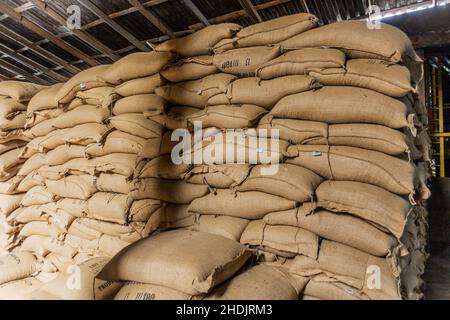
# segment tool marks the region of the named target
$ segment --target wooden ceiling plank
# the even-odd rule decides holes
[[[35,53],[37,54],[46,60],[51,60],[51,61],[60,65],[66,69],[70,73],[75,74],[80,71],[77,67],[72,66],[66,61],[52,53],[40,47],[24,37],[12,31],[8,28],[0,24],[0,33],[25,46]]]
[[[263,22],[263,20],[259,14],[255,7],[252,3],[251,0],[239,0],[239,1],[241,5],[244,9],[247,14],[251,19],[253,22],[254,23],[258,23]]]
[[[107,24],[114,30],[127,40],[138,48],[143,51],[149,51],[149,49],[144,45],[134,36],[112,19],[95,5],[88,0],[76,0],[83,6],[94,14],[101,19]]]
[[[113,50],[86,32],[79,29],[74,29],[69,33],[72,33],[85,42],[91,46],[104,53],[110,58],[114,61],[118,60],[118,56],[114,54]],[[48,0],[43,1],[41,0],[28,0],[33,4],[39,9],[44,12],[61,25],[63,26],[67,24],[67,18],[60,14],[60,13],[53,9],[47,4]]]
[[[151,12],[144,7],[138,0],[128,0],[129,3],[138,10],[139,13],[141,14],[157,28],[164,34],[169,36],[171,38],[175,38],[175,36],[172,30],[159,18]]]
[[[41,84],[49,84],[47,81],[29,73],[14,65],[6,61],[2,60],[0,60],[0,65],[1,67],[10,71],[25,78],[34,83]]]
[[[192,13],[197,17],[204,26],[206,26],[210,25],[210,22],[208,20],[198,7],[190,0],[181,0],[187,8],[189,8]]]
[[[67,81],[67,78],[37,63],[31,59],[25,56],[22,56],[18,54],[6,46],[2,44],[0,44],[0,52],[6,55],[22,64],[29,66],[31,68],[41,72],[54,79],[55,80],[62,82]]]
[[[15,10],[4,2],[0,2],[0,11],[8,15],[8,16],[28,29],[34,32],[44,38],[46,38],[59,47],[77,57],[83,60],[92,67],[99,64],[96,60],[87,55],[81,51],[75,48],[56,37],[55,35],[47,31],[39,26],[35,24],[26,17],[14,11]]]

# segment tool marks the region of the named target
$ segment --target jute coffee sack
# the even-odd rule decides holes
[[[296,207],[296,202],[277,196],[261,192],[255,191],[239,192],[235,194],[230,190],[220,189],[214,193],[210,193],[200,198],[193,200],[189,206],[189,211],[195,213],[211,215],[221,215],[232,216],[251,220],[254,219],[260,219],[265,215],[271,212],[291,209]]]
[[[153,115],[159,114],[165,110],[166,102],[162,98],[154,94],[142,94],[138,95],[135,95],[122,98],[115,102],[112,111],[114,115],[118,115],[128,113],[138,113],[155,114]]]
[[[412,209],[411,205],[407,200],[384,189],[376,186],[364,183],[347,181],[325,181],[316,189],[317,205],[328,210],[351,214],[371,222],[377,226],[395,235],[398,239],[402,236],[408,216]]]
[[[237,79],[235,76],[223,73],[218,73],[196,80],[182,82],[170,84],[155,89],[155,93],[171,103],[175,105],[191,106],[202,109],[206,106],[210,98],[216,95],[225,93],[229,84]]]
[[[286,269],[278,267],[274,267],[264,264],[253,266],[243,270],[232,278],[214,289],[205,299],[208,300],[298,300],[299,295],[303,290],[309,279],[295,276],[289,273]]]
[[[312,70],[330,68],[339,68],[345,65],[346,58],[344,53],[336,49],[318,48],[306,48],[304,49],[289,51],[274,59],[262,65],[256,69],[256,76],[264,80],[268,80],[289,75],[301,75],[308,74],[308,71]]]
[[[232,38],[242,27],[237,24],[231,23],[223,23],[209,26],[182,38],[174,39],[169,40],[155,47],[154,50],[158,52],[161,51],[169,51],[175,53],[184,58],[206,55],[210,55],[214,46],[223,39]]]
[[[356,123],[327,125],[327,123],[314,121],[290,119],[276,118],[270,119],[270,115],[262,118],[259,122],[258,129],[267,129],[269,133],[273,129],[278,129],[280,139],[290,142],[292,144],[303,144],[349,146],[372,150],[382,152],[391,155],[409,155],[413,159],[419,159],[422,155],[415,145],[413,136],[407,131],[406,133],[384,126],[380,125]]]
[[[315,78],[324,85],[352,86],[366,88],[394,97],[402,97],[411,92],[415,93],[417,90],[412,87],[411,82],[410,71],[404,66],[395,64],[394,66],[388,62],[383,60],[367,59],[355,59],[347,61],[345,67],[337,68],[325,68],[309,72],[309,75]]]
[[[174,130],[182,128],[188,129],[188,119],[190,116],[198,113],[199,109],[194,107],[182,106],[170,106],[165,111],[158,115],[154,115],[150,112],[144,112],[144,116],[149,117],[151,120],[156,122],[167,129]]]
[[[213,56],[206,55],[204,56],[200,56],[182,59],[171,65],[169,65],[161,71],[161,76],[171,82],[180,82],[200,79],[205,77],[219,72],[219,70],[213,63]]]
[[[120,85],[129,80],[151,76],[158,73],[159,71],[173,59],[173,55],[168,52],[138,52],[129,55],[117,61],[108,68],[98,74],[98,79],[104,82],[114,85]]]
[[[280,226],[268,225],[262,220],[254,220],[249,223],[243,233],[240,240],[242,244],[248,245],[259,248],[262,250],[269,249],[269,251],[283,257],[291,258],[297,255],[304,255],[316,260],[319,247],[319,237],[315,234],[307,230],[291,226]]]
[[[105,123],[106,119],[110,116],[110,111],[106,108],[98,107],[91,105],[83,105],[64,113],[55,118],[55,119],[52,123],[52,127],[59,129],[71,128],[81,124],[92,123]]]
[[[235,217],[227,216],[201,215],[197,215],[195,222],[189,229],[218,235],[234,240],[234,241],[239,242],[241,236],[248,224],[250,220]]]
[[[375,257],[361,251],[339,243],[326,240],[322,240],[317,261],[301,254],[296,256],[293,263],[290,268],[290,272],[302,276],[312,276],[320,274],[324,274],[331,278],[357,289],[366,295],[371,299],[380,300],[397,300],[401,299],[399,281],[387,260],[383,258]],[[371,283],[369,278],[371,274],[366,271],[376,268],[379,272],[381,286],[369,287]]]
[[[281,118],[317,121],[333,124],[356,123],[366,123],[383,125],[391,128],[398,129],[408,127],[412,132],[416,132],[414,125],[414,115],[410,113],[406,105],[400,101],[371,90],[353,87],[331,86],[312,91],[308,91],[290,95],[280,100],[270,112],[270,116],[274,118]]]
[[[226,90],[211,97],[208,101],[208,105],[239,104],[252,104],[271,110],[279,100],[286,96],[318,88],[320,85],[316,82],[314,78],[304,75],[292,75],[268,80],[261,81],[256,78],[247,78],[239,79],[229,84]]]
[[[16,81],[9,80],[11,81],[2,81],[0,84],[0,96],[4,96],[9,97],[14,100],[20,102],[26,102],[30,100],[35,95],[40,91],[47,88],[46,86],[36,84],[28,82]]]
[[[328,179],[356,181],[375,185],[383,188],[391,192],[403,195],[414,194],[416,185],[418,187],[420,183],[417,178],[416,166],[410,162],[386,155],[380,152],[351,147],[337,146],[322,146],[296,145],[288,148],[286,162],[304,167]]]
[[[201,121],[203,127],[214,127],[226,129],[243,128],[252,128],[263,115],[267,113],[267,110],[261,107],[249,104],[243,104],[241,105],[221,105],[209,106],[202,110],[188,116],[187,121],[192,124],[196,121]]]
[[[141,179],[146,178],[157,178],[173,180],[180,180],[185,173],[191,168],[191,165],[182,163],[182,164],[177,165],[173,163],[169,155],[164,155],[153,159],[145,163],[141,170],[135,174],[135,178]]]
[[[59,106],[55,98],[56,94],[61,88],[65,84],[61,83],[57,84],[53,85],[42,90],[35,94],[30,100],[27,106],[27,117],[31,117],[39,111],[55,109]]]
[[[306,297],[313,297],[319,300],[371,300],[368,296],[359,290],[355,288],[345,284],[325,275],[319,274],[319,275],[312,277],[307,284],[303,292],[302,300],[307,300]]]
[[[214,52],[219,53],[237,47],[249,47],[274,44],[294,36],[317,26],[319,21],[314,15],[303,13],[291,15],[252,25],[242,29],[238,32],[235,38],[223,40],[214,46]]]
[[[94,143],[87,146],[83,147],[84,155],[79,157],[87,156],[88,157],[95,157],[102,156],[113,153],[120,153],[139,154],[143,149],[148,140],[144,138],[137,136],[118,130],[115,130],[108,134],[102,143]],[[46,154],[47,162],[51,156],[49,155],[61,147],[59,147]],[[53,163],[48,163],[51,165]]]
[[[103,65],[90,68],[80,72],[71,78],[60,87],[55,96],[55,100],[58,106],[61,105],[70,103],[76,96],[77,92],[105,86],[105,82],[97,79],[97,76],[102,73],[109,69],[110,65]]]
[[[325,210],[316,210],[312,213],[299,206],[298,208],[277,212],[273,212],[266,215],[263,219],[268,225],[279,225],[299,227],[312,232],[323,238],[345,244],[376,256],[384,257],[394,251],[398,243],[395,237],[381,230],[365,220],[366,216],[358,215],[364,219],[344,213],[338,214]]]
[[[157,73],[152,75],[140,78],[132,79],[125,82],[115,87],[113,93],[120,96],[125,97],[136,95],[147,94],[153,93],[156,88],[161,86],[165,84],[166,82],[159,73]]]
[[[15,280],[23,279],[31,276],[35,272],[39,270],[39,264],[36,258],[32,253],[28,252],[21,252],[23,253],[11,254],[7,255],[0,258],[0,264],[1,268],[0,275],[0,284],[2,284]]]
[[[109,121],[110,126],[116,129],[130,134],[136,136],[147,139],[159,137],[162,135],[164,128],[159,124],[149,119],[142,114],[136,113],[126,113],[111,117],[108,121]]]
[[[134,282],[125,282],[122,287],[119,291],[114,298],[114,300],[198,300],[202,299],[204,295],[190,295],[174,289],[158,285],[142,283]]]
[[[38,290],[44,283],[33,277],[29,277],[22,279],[13,281],[5,283],[0,285],[0,300],[20,300],[25,299],[26,296],[31,293]]]
[[[232,240],[219,236],[201,232],[181,230],[165,232],[149,238],[141,240],[123,250],[109,262],[99,275],[100,279],[114,281],[125,280],[160,285],[181,291],[188,294],[195,295],[208,292],[215,286],[226,280],[239,270],[246,260],[250,257],[250,253],[241,245]],[[216,254],[211,255],[212,249]]]
[[[281,53],[280,47],[275,46],[271,47],[265,46],[255,46],[255,47],[235,49],[220,53],[214,55],[213,60],[214,65],[222,72],[233,74],[240,77],[250,77],[255,75],[255,70],[265,63],[278,57]]]
[[[262,169],[268,165],[258,165],[253,167],[248,177],[241,185],[236,188],[237,191],[259,191],[278,196],[301,203],[312,200],[315,190],[324,179],[313,172],[305,168],[299,166],[288,164],[280,164],[276,173],[272,175],[264,175]]]
[[[76,97],[78,99],[84,104],[88,104],[94,106],[107,108],[111,106],[114,101],[120,98],[117,94],[113,94],[114,88],[110,86],[102,86],[104,87],[99,87],[77,92]]]
[[[201,165],[196,165],[183,176],[183,179],[190,183],[197,184],[204,184],[214,188],[232,188],[241,184],[246,179],[249,174],[252,166],[248,164],[231,164],[213,165],[199,164]]]

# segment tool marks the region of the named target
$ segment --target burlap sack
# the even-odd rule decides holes
[[[294,201],[300,202],[312,201],[315,190],[324,179],[313,172],[305,168],[299,166],[288,164],[280,164],[275,174],[271,175],[263,175],[261,169],[263,168],[267,168],[267,165],[258,165],[254,167],[245,181],[235,189],[238,191],[259,191],[282,197]]]
[[[43,285],[39,290],[64,300],[107,300],[112,299],[122,286],[122,283],[103,281],[95,278],[109,260],[109,258],[103,257],[95,257],[79,265],[72,265],[62,272],[53,280]],[[80,278],[77,281],[73,280],[75,269]]]
[[[32,97],[27,106],[27,114],[30,116],[35,113],[39,111],[50,109],[54,109],[58,107],[57,102],[55,98],[57,93],[61,89],[64,84],[62,82],[57,84],[53,85],[42,90],[37,93]]]
[[[255,124],[267,111],[263,108],[249,104],[244,104],[240,105],[220,105],[210,106],[187,117],[187,121],[192,124],[196,121],[201,121],[204,128],[210,127],[214,127],[226,129],[243,128],[252,128]]]
[[[300,75],[307,74],[310,70],[330,68],[338,68],[344,66],[346,59],[344,53],[336,49],[320,48],[306,48],[304,49],[290,51],[285,53],[279,57],[268,62],[260,66],[256,71],[256,76],[264,80],[266,80],[289,75]]]
[[[8,118],[0,118],[0,130],[5,131],[9,131],[18,129],[22,129],[24,127],[26,120],[26,111],[22,111],[12,115],[8,115],[12,118],[6,119]]]
[[[347,214],[337,214],[324,210],[319,210],[315,211],[311,214],[301,208],[296,208],[284,211],[268,213],[263,219],[267,224],[274,225],[283,225],[299,227],[312,232],[323,238],[345,244],[373,255],[383,257],[388,255],[399,242],[394,237],[387,233],[380,230],[366,221]]]
[[[180,180],[183,175],[191,168],[191,165],[183,163],[179,165],[175,165],[172,161],[170,155],[163,155],[146,162],[142,169],[138,172],[136,176],[138,179],[149,178],[155,178],[175,180]]]
[[[100,107],[96,107],[92,105],[83,105],[81,106],[62,114],[55,119],[52,123],[52,127],[59,129],[70,128],[74,127],[78,125],[89,123],[96,123],[103,124],[110,115],[110,111],[108,109]]]
[[[101,74],[110,68],[110,65],[102,65],[98,66],[95,66],[80,72],[71,78],[59,88],[58,92],[55,93],[55,98],[57,105],[66,104],[70,103],[76,96],[77,92],[105,86],[104,81],[96,79],[98,75]]]
[[[393,273],[386,259],[373,256],[353,248],[334,242],[323,240],[320,246],[319,255],[317,261],[308,257],[299,255],[295,259],[290,269],[290,272],[302,276],[311,276],[324,273],[329,277],[359,290],[371,299],[380,300],[382,299],[395,300],[401,299],[399,285],[399,281]],[[379,282],[373,280],[379,276]]]
[[[6,98],[2,99],[0,97],[0,123],[6,123],[11,120],[18,115],[23,112],[26,112],[27,108],[26,104],[21,103],[15,100],[10,98]]]
[[[199,215],[196,220],[195,224],[189,227],[189,229],[218,235],[234,240],[234,241],[239,242],[242,234],[249,222],[249,220],[234,217],[226,216]]]
[[[128,180],[125,176],[117,174],[101,173],[96,180],[96,187],[98,191],[118,193],[124,194],[128,194],[131,190],[132,186],[132,181]]]
[[[369,221],[382,228],[389,231],[398,238],[402,237],[407,217],[411,210],[411,206],[408,201],[381,188],[371,185],[358,182],[342,181],[326,181],[319,186],[316,191],[317,202],[320,207],[333,211],[340,212],[345,212]]]
[[[86,154],[85,153],[86,147],[77,145],[61,145],[50,151],[45,154],[45,164],[52,166],[61,165],[73,159],[78,158],[84,158]],[[31,157],[29,161],[31,161]]]
[[[368,29],[366,21],[343,21],[323,26],[319,28],[300,34],[280,43],[284,49],[298,49],[310,47],[329,47],[343,50],[351,58],[357,58],[380,59],[392,62],[397,63],[406,58],[420,61],[414,50],[410,40],[406,34],[396,27],[381,23],[380,28],[376,28]]]
[[[236,77],[232,75],[223,73],[219,73],[204,77],[201,79],[171,84],[164,86],[155,89],[155,93],[171,103],[177,105],[190,106],[202,109],[206,106],[209,99],[214,96],[226,92],[228,85],[236,79]]]
[[[249,258],[250,254],[244,247],[232,240],[219,236],[200,232],[181,230],[162,233],[140,241],[128,247],[122,251],[109,262],[99,275],[99,279],[107,279],[111,281],[124,280],[155,284],[165,286],[193,295],[204,293],[233,275],[245,262]],[[169,252],[177,252],[177,254],[166,254]],[[210,254],[214,250],[214,255]]]
[[[146,77],[156,74],[167,64],[168,64],[173,57],[172,53],[166,52],[136,52],[138,53],[133,53],[119,60],[102,72],[98,74],[98,79],[107,83],[115,85],[123,84],[125,82],[134,79]]]
[[[273,267],[264,264],[260,264],[243,270],[236,276],[214,289],[206,298],[206,300],[298,300],[299,294],[304,288],[308,281],[307,278],[292,276],[285,268]]]
[[[249,26],[240,30],[234,38],[221,41],[214,46],[214,52],[216,53],[228,50],[234,47],[248,47],[264,45],[275,44],[299,34],[315,27],[318,25],[319,20],[313,15],[305,13],[299,13],[278,18]]]
[[[17,148],[6,152],[0,155],[0,176],[2,177],[6,177],[6,176],[17,168],[17,166],[24,162],[24,159],[20,159],[19,156],[22,151],[22,148]],[[5,178],[1,180],[5,181]]]
[[[185,58],[203,55],[210,55],[214,46],[223,39],[232,38],[242,27],[237,24],[231,23],[222,23],[209,26],[191,34],[181,38],[173,39],[167,41],[155,47],[155,51],[167,51],[176,53],[180,56]]]
[[[134,188],[130,194],[131,197],[138,200],[143,199],[156,199],[179,204],[189,204],[195,199],[203,196],[208,193],[208,187],[203,185],[189,184],[181,180],[170,180],[151,178],[137,180],[134,184]]]
[[[37,137],[41,137],[46,135],[53,131],[55,128],[53,124],[59,119],[57,118],[53,118],[51,119],[47,119],[31,127],[23,132],[24,135],[30,139],[33,139]]]
[[[396,129],[407,127],[414,131],[413,115],[407,109],[406,105],[400,101],[368,89],[352,87],[337,87],[324,87],[318,90],[299,93],[288,96],[279,101],[271,111],[270,115],[274,118],[282,118],[306,120],[326,122],[330,124],[351,123],[365,123],[378,124],[390,127]]]
[[[76,95],[77,98],[81,100],[83,104],[99,107],[108,108],[113,104],[113,102],[120,98],[120,96],[113,93],[115,87],[109,86],[102,86],[104,87],[99,87],[91,89],[84,91],[79,91]]]
[[[35,111],[31,114],[27,114],[27,119],[25,125],[25,129],[31,128],[45,121],[46,120],[52,119],[57,117],[65,111],[64,109],[60,108],[58,109],[49,109],[37,111]]]
[[[222,53],[215,54],[213,58],[213,63],[220,71],[242,77],[250,77],[255,75],[255,71],[262,65],[278,57],[282,53],[279,46],[268,47],[266,46],[255,46],[257,47],[243,48],[230,50]]]
[[[20,102],[24,102],[28,101],[36,94],[40,91],[49,87],[45,86],[27,82],[18,81],[14,81],[10,80],[11,81],[2,81],[0,84],[0,96],[6,96]]]
[[[139,158],[152,159],[158,156],[166,154],[170,154],[172,150],[178,143],[178,141],[172,141],[171,139],[172,131],[168,131],[161,136],[150,139],[149,138],[138,155]]]
[[[134,282],[125,282],[122,287],[114,298],[114,300],[193,300],[200,299],[201,297],[189,295],[177,290],[157,285]]]
[[[166,79],[171,82],[180,82],[200,79],[205,77],[219,72],[218,68],[213,64],[213,56],[206,55],[204,56],[198,56],[180,60],[174,64],[168,66],[161,71],[161,75]]]
[[[72,198],[86,200],[97,191],[95,183],[96,178],[94,176],[86,175],[70,175],[66,177],[59,180],[46,180],[45,183],[48,190],[55,195],[66,198]]]
[[[125,194],[112,193],[108,192],[97,192],[87,201],[88,207],[89,216],[95,219],[123,224],[128,223],[128,212],[133,201],[134,200]]]
[[[36,153],[24,162],[17,174],[20,176],[25,176],[32,172],[33,171],[40,168],[42,166],[47,164],[46,159],[46,155],[43,153]]]
[[[61,129],[51,132],[44,137],[39,141],[38,148],[53,149],[57,147],[66,143],[72,144],[83,145],[87,145],[93,143],[99,143],[103,141],[105,137],[111,130],[111,128],[105,125],[97,123],[84,123],[76,126],[72,128]]]
[[[8,224],[9,223],[25,224],[34,221],[47,221],[51,215],[56,213],[57,208],[54,203],[49,203],[42,205],[34,205],[25,207],[21,207],[12,212],[9,216],[7,220]]]
[[[39,289],[43,284],[42,282],[33,277],[28,277],[30,278],[26,278],[5,283],[0,285],[0,300],[21,300],[26,299],[26,295],[35,291]]]
[[[232,188],[242,183],[246,179],[250,172],[251,166],[247,164],[224,164],[220,165],[196,165],[182,177],[188,182],[195,184],[203,184],[215,188]]]
[[[308,283],[305,288],[303,294],[304,294],[303,299],[304,301],[305,296],[312,296],[317,299],[324,300],[369,300],[369,297],[356,288],[352,287],[327,276],[323,275],[317,275],[312,278]]]
[[[134,200],[129,210],[129,220],[135,222],[145,222],[149,221],[150,217],[163,205],[163,202],[159,200],[147,199],[141,200]]]
[[[0,144],[0,156],[6,152],[18,148],[22,147],[28,143],[25,141],[15,140],[17,141],[12,141],[2,144]]]
[[[370,89],[392,97],[402,97],[411,92],[415,93],[416,91],[411,84],[411,79],[409,70],[404,66],[397,64],[393,65],[383,60],[367,59],[355,59],[353,60],[348,60],[345,67],[316,70],[309,72],[309,75],[315,78],[323,85],[338,86],[349,86],[360,87]]]
[[[58,199],[58,196],[57,196],[53,194],[44,186],[35,186],[26,193],[23,197],[21,201],[21,205],[25,207],[35,205],[45,204],[48,203],[53,202]]]
[[[24,225],[24,226],[20,231],[18,235],[19,238],[25,238],[34,235],[38,235],[58,238],[67,231],[57,225],[53,224],[43,221],[33,221]]]
[[[143,138],[148,139],[158,137],[162,134],[163,127],[157,123],[147,118],[141,114],[130,114],[126,113],[128,114],[123,114],[109,118],[110,125],[114,128],[121,131]]]
[[[154,94],[142,94],[140,95],[136,95],[125,97],[116,101],[112,110],[114,115],[118,115],[126,113],[145,113],[155,115],[162,113],[165,109],[166,103],[162,98]]]
[[[199,110],[198,108],[182,106],[173,106],[166,109],[164,113],[157,115],[153,115],[150,113],[144,112],[144,116],[151,117],[151,121],[152,120],[158,123],[164,127],[171,130],[175,130],[181,128],[188,128],[188,117],[197,113]]]
[[[337,146],[317,146],[297,145],[289,147],[286,162],[304,167],[328,179],[355,181],[366,183],[378,186],[391,192],[404,195],[413,194],[415,189],[415,185],[418,185],[416,171],[416,167],[413,163],[384,154],[380,152],[351,147]]]
[[[0,143],[6,143],[14,140],[18,140],[29,141],[29,138],[28,138],[23,134],[24,130],[22,129],[15,129],[17,130],[7,131],[0,131]]]
[[[211,97],[208,101],[208,105],[239,104],[253,104],[265,108],[269,110],[273,108],[278,101],[284,97],[298,93],[318,88],[319,85],[314,78],[304,75],[292,75],[268,80],[260,81],[256,78],[247,78],[239,79],[231,83],[226,90]]]
[[[35,272],[39,270],[39,264],[34,255],[29,252],[23,252],[19,253],[11,254],[1,257],[0,258],[0,284],[3,284],[12,281],[26,278],[30,276]]]
[[[141,78],[133,79],[125,82],[115,87],[113,93],[123,97],[134,96],[132,95],[148,94],[153,93],[156,88],[161,86],[165,84],[166,82],[160,75],[159,73],[153,75]]]
[[[95,157],[102,156],[113,153],[121,153],[138,154],[142,151],[147,140],[141,137],[117,130],[115,130],[106,136],[105,141],[101,144],[91,144],[84,148],[84,153],[89,157]]]
[[[13,195],[22,192],[19,188],[20,185],[25,178],[22,176],[15,176],[6,181],[2,182],[0,182],[0,194],[11,195]]]
[[[194,200],[190,205],[188,210],[191,212],[212,215],[222,215],[238,217],[246,219],[260,219],[269,212],[280,211],[294,208],[297,204],[293,201],[273,195],[255,191],[241,192],[234,194],[229,190],[217,190],[216,194],[212,193]]]
[[[23,194],[9,195],[4,194],[0,194],[0,216],[2,219],[6,219],[11,213],[19,207],[24,196]]]
[[[152,215],[152,219],[147,223],[149,224],[153,224],[152,228],[158,228],[162,230],[180,228],[188,227],[193,225],[196,221],[196,215],[188,211],[188,205],[170,204],[165,204]],[[150,226],[147,224],[147,228]]]
[[[57,201],[56,206],[58,211],[63,211],[68,213],[76,217],[83,217],[87,216],[88,212],[88,207],[87,202],[88,201],[84,200],[69,198],[65,198]]]

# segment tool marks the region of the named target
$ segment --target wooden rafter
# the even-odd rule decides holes
[[[204,26],[206,26],[210,25],[210,22],[208,20],[196,5],[190,0],[182,0],[182,1],[186,7],[190,9],[190,10],[200,21]]]
[[[44,38],[46,38],[59,47],[73,55],[83,60],[92,67],[99,64],[96,60],[87,55],[78,49],[66,43],[58,38],[53,34],[47,31],[34,23],[26,17],[21,14],[22,13],[17,13],[14,9],[4,2],[0,2],[0,11],[6,14],[11,18],[25,27],[39,35]]]
[[[155,15],[148,10],[137,0],[128,0],[129,3],[138,10],[140,14],[141,14],[157,28],[164,34],[171,38],[175,38],[175,36],[172,30],[160,19]]]
[[[118,56],[114,54],[113,50],[108,47],[89,34],[84,31],[77,29],[75,29],[70,31],[76,36],[91,46],[102,52],[114,61],[118,60]],[[60,14],[60,13],[53,9],[47,4],[48,0],[43,1],[41,0],[28,0],[33,4],[42,11],[49,15],[53,19],[63,26],[66,25],[67,18]]]
[[[101,19],[107,24],[114,30],[127,40],[138,48],[143,51],[149,51],[149,49],[144,45],[134,36],[116,22],[112,19],[95,5],[88,0],[76,0],[83,6],[94,14]]]
[[[60,65],[66,69],[70,73],[74,74],[80,71],[80,70],[49,51],[46,50],[35,44],[29,40],[22,36],[14,32],[2,25],[0,25],[0,33],[25,46],[24,49],[30,50],[37,54],[46,60],[50,60],[55,63]]]
[[[41,65],[37,63],[31,59],[25,56],[22,56],[17,53],[6,46],[2,44],[0,44],[0,52],[8,56],[12,59],[18,61],[18,62],[46,75],[55,80],[60,81],[65,81],[68,79],[67,78],[53,71],[48,69],[44,66]]]
[[[254,23],[259,23],[263,21],[263,20],[256,9],[251,0],[239,0],[239,1],[241,5],[244,9],[247,14],[251,19],[253,22]]]
[[[10,71],[11,72],[21,76],[27,79],[32,82],[39,84],[48,84],[48,82],[34,75],[29,73],[22,69],[6,61],[2,60],[0,60],[0,67],[1,67]]]

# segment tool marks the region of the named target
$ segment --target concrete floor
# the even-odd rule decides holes
[[[425,299],[430,300],[450,300],[450,245],[445,244],[431,243],[431,255],[428,261],[426,271],[423,277],[425,281]]]

